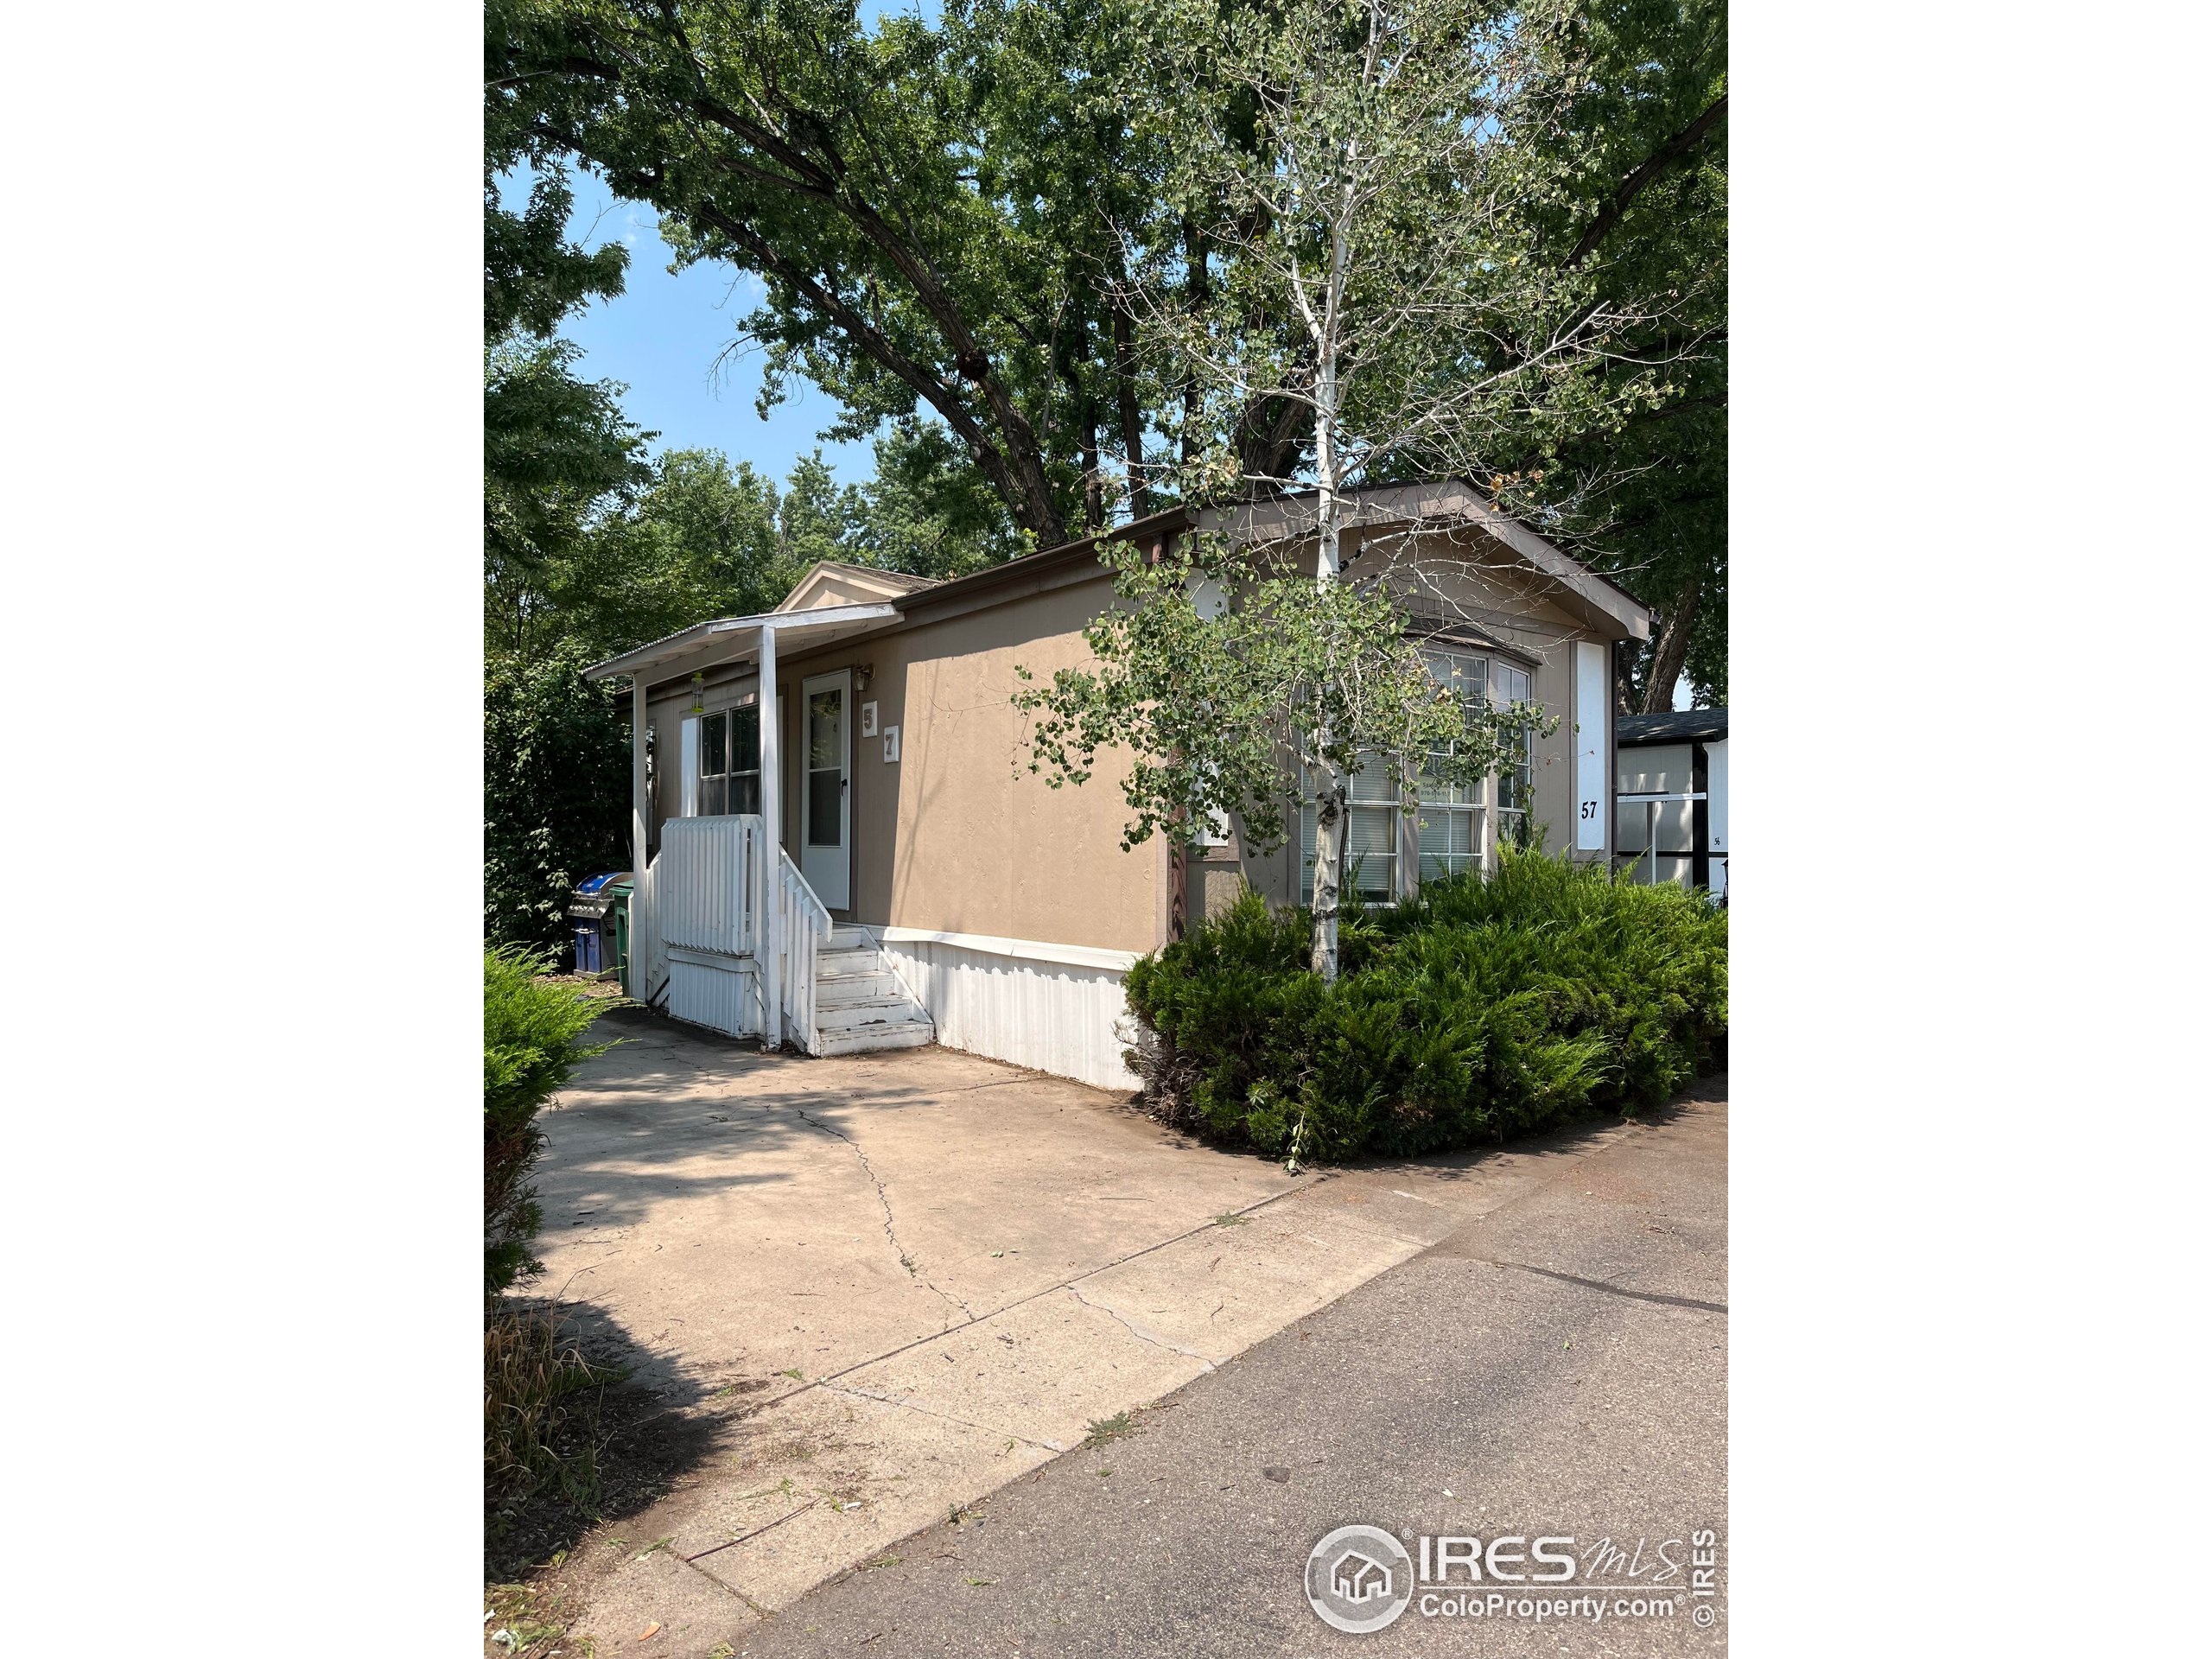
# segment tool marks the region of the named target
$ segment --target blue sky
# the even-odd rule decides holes
[[[625,292],[611,300],[596,301],[566,321],[561,332],[584,349],[576,372],[585,378],[617,380],[628,387],[620,401],[629,418],[658,435],[652,448],[712,448],[781,480],[796,458],[817,448],[817,435],[836,418],[835,402],[800,378],[791,379],[786,397],[764,422],[754,410],[764,354],[757,346],[742,347],[717,370],[716,357],[737,338],[739,321],[759,302],[762,287],[756,276],[705,264],[671,275],[671,251],[659,237],[656,213],[648,207],[615,199],[600,179],[573,169],[572,238],[593,248],[618,241],[630,251]],[[843,483],[859,482],[873,471],[872,446],[864,442],[820,445]],[[527,194],[528,179],[509,175],[502,189],[508,206],[518,207]]]
[[[872,442],[821,443],[816,435],[838,416],[836,403],[801,378],[790,381],[785,398],[764,422],[754,410],[764,355],[760,347],[746,346],[716,370],[716,358],[737,336],[739,321],[758,304],[762,290],[758,278],[723,267],[701,264],[673,276],[667,270],[673,254],[659,237],[657,214],[648,207],[614,199],[601,180],[572,167],[572,238],[594,248],[618,240],[631,252],[624,293],[611,301],[597,301],[564,323],[561,332],[584,349],[579,375],[626,384],[621,404],[629,418],[657,435],[652,448],[712,448],[780,481],[797,459],[819,446],[842,483],[860,483],[873,473]],[[938,14],[936,0],[862,0],[858,15],[870,27],[887,11]],[[527,194],[528,179],[503,181],[505,204],[518,209]]]

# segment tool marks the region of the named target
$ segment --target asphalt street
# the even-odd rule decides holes
[[[961,1516],[929,1527],[744,1634],[736,1652],[757,1659],[799,1655],[1194,1656],[1528,1654],[1599,1656],[1720,1653],[1726,1634],[1726,1078],[1628,1135],[1558,1137],[1535,1187],[1131,1418],[1129,1430],[1054,1459]],[[1386,1629],[1340,1634],[1307,1605],[1306,1567],[1318,1540],[1354,1522],[1384,1529],[1430,1563],[1393,1585],[1408,1605]],[[1573,1558],[1573,1577],[1538,1586],[1526,1555],[1541,1537],[1549,1559]],[[1440,1585],[1433,1562],[1448,1552],[1455,1562]]]

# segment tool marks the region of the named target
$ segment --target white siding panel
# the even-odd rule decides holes
[[[1718,896],[1726,896],[1729,840],[1727,809],[1728,795],[1728,744],[1726,739],[1707,745],[1707,846],[1711,857],[1710,890]]]
[[[696,817],[700,752],[700,720],[696,717],[684,717],[680,730],[679,783],[680,816],[686,817]]]
[[[709,964],[673,957],[670,963],[668,1013],[674,1018],[737,1037],[751,1035],[759,1031],[761,1018],[756,1007],[751,962]]]
[[[1115,1033],[1116,1021],[1128,1013],[1121,971],[1021,958],[931,941],[885,941],[880,949],[900,978],[935,1022],[939,1044],[1111,1090],[1128,1090],[1140,1083],[1122,1060],[1123,1044]]]
[[[1604,851],[1607,839],[1608,758],[1612,707],[1609,694],[1606,647],[1586,641],[1577,641],[1573,647],[1576,810],[1575,847],[1579,851]]]
[[[1618,783],[1621,792],[1689,793],[1694,785],[1691,745],[1684,743],[1676,745],[1624,747],[1618,749]]]
[[[1728,850],[1727,800],[1728,793],[1728,743],[1724,740],[1707,745],[1708,810],[1707,817],[1707,844],[1710,851],[1719,855]]]

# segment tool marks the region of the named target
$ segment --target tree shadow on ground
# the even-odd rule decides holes
[[[534,1176],[546,1214],[543,1243],[550,1252],[616,1236],[668,1202],[722,1196],[744,1187],[772,1190],[853,1160],[855,1148],[890,1118],[912,1111],[945,1114],[985,1090],[1003,1091],[1002,1122],[1021,1122],[1049,1135],[1060,1110],[1095,1111],[1148,1142],[1242,1157],[1234,1148],[1205,1147],[1118,1097],[1071,1081],[954,1050],[932,1047],[829,1058],[773,1051],[625,1005],[601,1015],[593,1039],[619,1045],[581,1068],[542,1118],[550,1147]]]
[[[547,1477],[525,1491],[486,1492],[484,1570],[486,1585],[520,1580],[575,1545],[596,1525],[635,1513],[655,1501],[711,1455],[722,1423],[701,1409],[704,1393],[696,1384],[667,1376],[618,1320],[591,1304],[516,1298],[503,1311],[550,1311],[562,1319],[565,1335],[602,1380],[566,1397],[564,1417],[550,1436],[550,1448],[563,1465],[567,1478]]]
[[[1468,1179],[1481,1174],[1487,1161],[1505,1154],[1540,1163],[1580,1154],[1593,1141],[1626,1127],[1650,1128],[1672,1122],[1688,1107],[1726,1102],[1729,1079],[1722,1069],[1697,1078],[1659,1104],[1639,1103],[1630,1112],[1615,1106],[1592,1106],[1578,1115],[1541,1128],[1466,1147],[1402,1156],[1362,1155],[1336,1166],[1346,1170],[1417,1170],[1446,1183]]]

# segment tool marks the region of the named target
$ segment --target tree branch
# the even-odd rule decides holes
[[[1667,140],[1624,180],[1611,199],[1578,239],[1564,263],[1567,269],[1573,269],[1591,254],[1619,222],[1638,195],[1657,177],[1693,152],[1726,113],[1728,95],[1724,93],[1688,124]]]
[[[762,119],[754,121],[702,90],[679,100],[690,113],[789,170],[789,177],[731,156],[712,155],[716,168],[758,183],[826,203],[856,228],[903,278],[938,332],[962,377],[982,396],[1011,454],[987,443],[976,449],[980,430],[963,407],[963,436],[1020,524],[1053,543],[1066,539],[1066,530],[1044,466],[1041,442],[1006,386],[925,250],[914,245],[851,185],[849,168],[819,123],[807,121],[819,160]],[[642,199],[710,224],[760,258],[774,258],[772,249],[740,222],[711,208],[693,210],[647,195]],[[619,67],[570,54],[547,67],[554,72],[620,86],[626,81]],[[916,381],[876,347],[889,343],[871,328],[855,341],[910,385]],[[822,312],[844,327],[859,315],[816,284],[826,301]],[[772,268],[798,291],[806,292],[809,278],[779,258]],[[581,156],[587,155],[578,134],[564,133],[557,140]],[[923,391],[933,405],[944,412],[940,383],[925,377],[936,391]],[[996,459],[995,466],[982,461],[986,450]],[[628,169],[619,169],[626,178],[641,176]]]

